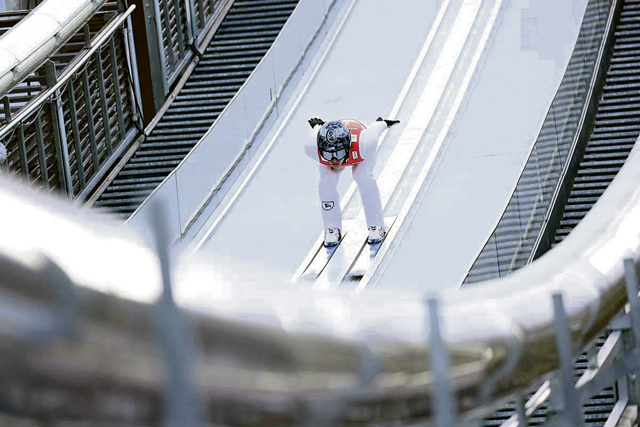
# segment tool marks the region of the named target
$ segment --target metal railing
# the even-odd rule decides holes
[[[237,170],[235,168],[255,146],[256,139],[263,126],[279,114],[278,105],[285,103],[290,95],[287,90],[291,81],[295,81],[295,75],[302,72],[305,60],[315,39],[324,35],[325,25],[336,1],[321,2],[314,0],[300,0],[271,47],[207,132],[185,158],[146,199],[128,219],[127,224],[143,223],[148,214],[148,207],[156,200],[163,200],[167,205],[168,224],[173,239],[179,238],[191,228],[212,200],[221,200],[229,189],[225,185]],[[203,163],[197,158],[210,158],[215,151],[216,163],[203,168]],[[188,183],[189,191],[181,190],[184,183]]]
[[[533,249],[544,224],[546,214],[550,209],[558,186],[580,138],[584,137],[584,121],[590,105],[597,96],[594,85],[605,61],[602,56],[607,52],[606,44],[610,41],[613,28],[612,23],[618,0],[589,0],[576,45],[565,74],[550,107],[511,197],[494,230],[468,272],[463,283],[473,283],[507,275],[530,262]]]
[[[85,26],[88,22],[104,4],[106,0],[46,0],[0,38],[0,48],[3,53],[0,57],[0,94],[4,95],[10,88],[21,82],[63,46],[74,35]]]
[[[208,33],[216,18],[231,4],[234,0],[154,0],[145,4],[145,15],[152,17],[156,26],[147,25],[147,38],[149,45],[154,91],[157,107],[162,105],[165,97],[170,91],[173,84],[196,54],[200,55],[197,49],[202,40]]]
[[[107,1],[88,21],[86,25],[75,34],[54,53],[48,59],[54,62],[58,74],[86,48],[88,38],[95,37],[118,12],[118,6],[116,2]],[[0,129],[10,121],[4,112],[9,111],[13,116],[24,108],[39,95],[48,89],[45,61],[22,81],[5,92],[1,98],[0,119]],[[28,16],[28,11],[23,11],[0,13],[0,33],[4,34],[7,31],[15,27],[22,18]]]
[[[421,293],[371,290],[356,297],[342,291],[320,292],[267,281],[248,292],[234,280],[225,281],[213,271],[209,255],[171,263],[165,215],[156,210],[153,229],[157,241],[155,251],[114,223],[110,226],[93,213],[78,211],[3,179],[0,183],[0,222],[10,224],[0,241],[0,317],[3,327],[0,343],[0,359],[15,369],[0,372],[0,404],[16,413],[74,414],[75,418],[134,424],[156,423],[171,403],[165,381],[179,375],[184,399],[195,390],[193,408],[206,408],[207,421],[217,425],[413,425],[431,418],[453,420],[448,427],[464,413],[478,418],[490,411],[493,402],[541,383],[556,369],[561,368],[555,378],[564,410],[579,426],[577,406],[604,387],[640,369],[640,305],[636,273],[640,270],[640,192],[636,183],[640,164],[640,145],[635,148],[622,170],[579,227],[550,254],[509,276],[426,300]],[[574,388],[571,361],[623,310],[628,300],[630,308],[626,321],[636,343],[617,359],[620,334],[613,333]],[[182,312],[187,323],[178,327],[166,318],[171,281],[183,290],[206,287],[214,292],[183,294],[180,300],[193,309]],[[524,420],[547,397],[544,386],[533,401],[519,403]],[[64,397],[53,404],[18,396],[41,393],[40,387]],[[194,361],[169,359],[192,338],[194,353],[182,354]],[[169,360],[182,368],[167,372]],[[172,336],[186,325],[193,329]]]
[[[58,189],[70,198],[81,200],[91,191],[118,156],[141,132],[141,118],[136,104],[139,98],[132,60],[132,45],[130,15],[134,6],[113,18],[93,40],[87,40],[87,47],[58,76],[52,61],[44,67],[48,89],[14,116],[5,101],[5,115],[10,122],[0,129],[0,139],[7,148],[7,163],[10,174],[21,176],[30,183],[48,190]]]

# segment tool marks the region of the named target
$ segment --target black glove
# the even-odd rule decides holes
[[[312,118],[307,121],[313,130],[314,126],[318,125],[322,126],[325,122],[322,119],[318,118]]]
[[[398,120],[391,120],[383,119],[380,117],[378,117],[376,121],[383,121],[388,125],[386,126],[390,127],[396,124],[400,123],[400,121]]]

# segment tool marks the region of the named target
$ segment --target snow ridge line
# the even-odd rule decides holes
[[[450,0],[444,0],[440,8],[429,33],[413,66],[397,99],[388,116],[391,119],[395,119],[398,114],[401,107],[404,103],[411,87],[415,81],[418,73],[422,66],[427,53],[429,51],[442,22],[450,3]],[[352,183],[342,199],[341,200],[341,206],[347,206],[356,191],[356,184]],[[378,141],[378,151],[386,138],[386,132]]]
[[[420,51],[397,99],[388,117],[395,118],[406,99],[409,91],[414,82],[428,52],[439,29],[445,14],[450,4],[450,0],[444,0],[440,8],[429,33]],[[292,278],[292,283],[301,277],[305,270],[310,264],[317,253],[317,249],[321,244],[323,240],[323,233],[321,233],[315,244],[305,258]],[[341,199],[341,205],[346,207],[355,193],[356,189],[356,184],[352,183],[345,194]],[[386,134],[378,140],[378,150],[385,139]],[[363,215],[358,215],[358,219],[362,216]]]
[[[449,111],[444,125],[441,129],[425,163],[421,169],[420,173],[401,211],[397,217],[399,224],[391,230],[380,249],[369,270],[361,280],[356,289],[357,292],[362,292],[368,285],[377,283],[389,262],[388,254],[392,255],[398,247],[392,244],[397,236],[400,240],[407,230],[405,219],[411,221],[415,216],[417,204],[425,194],[421,193],[428,174],[436,159],[462,104],[472,79],[477,70],[478,64],[486,50],[488,40],[494,31],[496,21],[503,4],[503,0],[495,0],[490,16],[470,64],[460,86],[452,107]]]
[[[460,62],[469,42],[470,36],[477,20],[483,1],[473,0],[465,0],[448,22],[446,39],[438,54],[435,63],[403,129],[401,134],[381,172],[378,181],[383,208],[389,203],[396,189],[404,179],[407,170],[413,162],[414,153],[420,146],[425,144],[424,137],[434,122],[438,110],[448,108],[441,105],[446,94],[451,91],[451,83],[456,73],[456,67]],[[349,249],[341,243],[334,257],[330,261],[332,268],[326,268],[317,279],[316,285],[323,289],[338,285],[347,275],[352,265],[349,261],[358,257],[351,254],[340,255],[338,251],[344,252]],[[364,220],[364,209],[360,207],[357,214],[358,221]],[[438,153],[439,147],[436,143],[429,153]],[[387,241],[395,236],[391,229]],[[335,267],[336,263],[343,264]]]

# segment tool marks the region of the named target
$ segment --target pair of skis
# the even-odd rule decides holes
[[[321,239],[313,256],[299,276],[300,280],[315,281],[322,275],[323,280],[334,283],[345,281],[359,281],[367,272],[372,261],[377,254],[384,240],[377,243],[367,244],[368,232],[364,225],[351,220],[350,222],[345,222],[346,228],[338,245],[325,248]],[[385,218],[385,239],[395,221],[395,217]]]

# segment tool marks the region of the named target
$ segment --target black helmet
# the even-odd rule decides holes
[[[324,160],[330,161],[334,157],[341,161],[349,157],[351,142],[351,133],[346,125],[339,121],[329,121],[322,126],[318,132],[317,137],[317,146]]]

